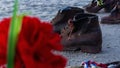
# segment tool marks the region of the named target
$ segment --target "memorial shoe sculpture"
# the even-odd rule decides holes
[[[105,12],[111,12],[112,8],[113,9],[117,2],[117,0],[94,0],[90,3],[92,4],[90,4],[86,6],[85,5],[85,10],[88,12],[95,13],[99,12],[102,8],[103,10],[104,8]]]
[[[91,14],[84,13],[83,15],[83,13],[81,14],[74,15],[76,16],[72,19],[74,20],[69,20],[67,26],[61,30],[61,34],[62,40],[61,42],[64,46],[64,50],[74,50],[81,49],[82,52],[93,53],[97,53],[101,51],[102,45],[102,36],[100,27],[98,19],[98,16]]]
[[[118,1],[115,7],[111,13],[110,15],[106,16],[101,19],[101,23],[106,24],[119,24],[120,22],[120,1]]]
[[[58,11],[57,16],[56,14],[55,18],[53,18],[51,22],[54,27],[54,31],[58,33],[60,33],[61,30],[64,26],[65,28],[65,24],[66,25],[68,20],[73,18],[75,14],[76,15],[78,13],[84,13],[84,10],[80,8],[76,7],[67,7],[63,9]]]

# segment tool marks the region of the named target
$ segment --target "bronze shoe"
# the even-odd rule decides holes
[[[97,5],[97,2],[95,1],[92,3],[90,4],[94,6],[90,6],[85,8],[87,12],[96,13],[100,11],[102,9],[104,9],[106,13],[107,12],[111,12],[112,8],[113,9],[117,2],[117,0],[103,0],[103,5]]]
[[[83,8],[88,9],[89,9],[97,5],[97,1],[96,0],[92,0],[91,3],[83,7]]]
[[[119,1],[109,16],[104,17],[101,19],[101,23],[106,24],[119,24],[120,22],[120,1]]]
[[[120,61],[113,61],[115,62],[106,63],[106,64],[108,67],[109,68],[109,67],[112,68],[120,68]]]
[[[60,33],[61,29],[63,29],[67,23],[68,20],[73,18],[77,13],[84,13],[84,10],[80,8],[76,7],[67,7],[63,9],[58,11],[57,16],[56,14],[55,18],[53,18],[51,22],[54,27],[54,31],[58,33]]]
[[[61,35],[62,39],[61,43],[63,44],[64,48],[64,50],[76,50],[81,49],[82,52],[93,53],[97,53],[101,51],[102,45],[102,36],[100,26],[98,20],[98,16],[91,14],[83,13],[85,14],[78,14],[72,19],[74,20],[69,20],[67,25],[63,30],[62,28]]]

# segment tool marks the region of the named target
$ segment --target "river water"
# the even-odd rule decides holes
[[[34,16],[36,16],[42,19],[42,20],[49,21],[54,17],[59,9],[62,9],[68,6],[82,7],[87,4],[89,4],[87,3],[91,1],[89,0],[19,0],[19,13],[29,13],[29,15]],[[9,17],[13,14],[12,13],[14,2],[14,0],[0,0],[0,19],[4,18],[5,17]]]

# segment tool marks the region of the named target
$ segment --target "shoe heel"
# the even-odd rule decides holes
[[[111,6],[106,6],[104,9],[105,12],[111,12],[114,7],[114,6],[109,7]]]
[[[96,46],[84,45],[85,46],[81,46],[81,51],[87,53],[93,53],[93,54],[101,52],[101,49],[102,47],[98,45]]]

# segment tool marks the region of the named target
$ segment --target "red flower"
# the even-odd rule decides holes
[[[25,16],[23,19],[21,32],[20,32],[16,48],[15,63],[15,68],[23,68],[21,67],[28,68],[64,68],[66,64],[66,59],[59,55],[56,55],[51,52],[54,50],[60,50],[58,51],[62,50],[62,45],[60,43],[60,39],[59,35],[53,32],[53,28],[52,28],[51,24],[50,24],[46,22],[41,22],[38,18]],[[5,19],[1,21],[0,26],[0,66],[6,63],[7,51],[7,44],[8,34],[8,30],[10,22],[10,18],[6,19]]]

